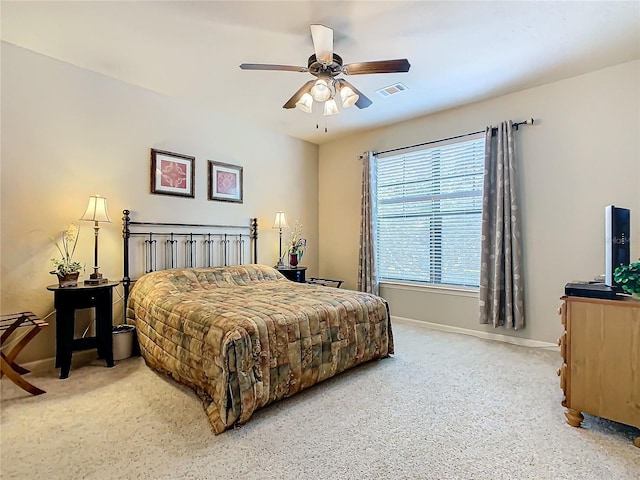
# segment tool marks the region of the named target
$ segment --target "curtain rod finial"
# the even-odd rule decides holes
[[[534,124],[534,120],[535,119],[531,118],[527,120],[526,119],[525,124],[529,125],[533,125]]]

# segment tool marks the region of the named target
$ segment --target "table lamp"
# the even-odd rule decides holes
[[[284,264],[282,260],[282,228],[288,228],[288,226],[285,212],[279,210],[276,214],[275,220],[272,228],[279,228],[279,258],[277,263],[276,268],[284,268]]]
[[[99,273],[98,260],[98,244],[99,222],[104,222],[111,223],[107,210],[106,198],[102,197],[99,194],[90,196],[87,208],[80,220],[83,221],[94,221],[94,238],[95,242],[94,249],[94,271],[89,278],[84,281],[85,284],[95,285],[107,283],[108,279],[103,277],[101,273]]]

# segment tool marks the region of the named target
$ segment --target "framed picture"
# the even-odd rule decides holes
[[[155,149],[151,149],[151,193],[158,194],[180,196],[194,198],[194,183],[195,171],[194,169],[195,157]]]
[[[243,167],[212,161],[208,161],[208,184],[209,200],[223,201],[241,203],[243,202]]]

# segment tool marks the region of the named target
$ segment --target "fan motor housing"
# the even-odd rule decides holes
[[[341,57],[334,53],[332,63],[328,64],[323,63],[318,61],[315,54],[311,55],[308,60],[308,72],[317,77],[324,76],[334,77],[342,72],[343,61]]]

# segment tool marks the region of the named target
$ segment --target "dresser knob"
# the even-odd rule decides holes
[[[558,369],[557,372],[557,376],[560,376],[561,374],[561,369]]]

